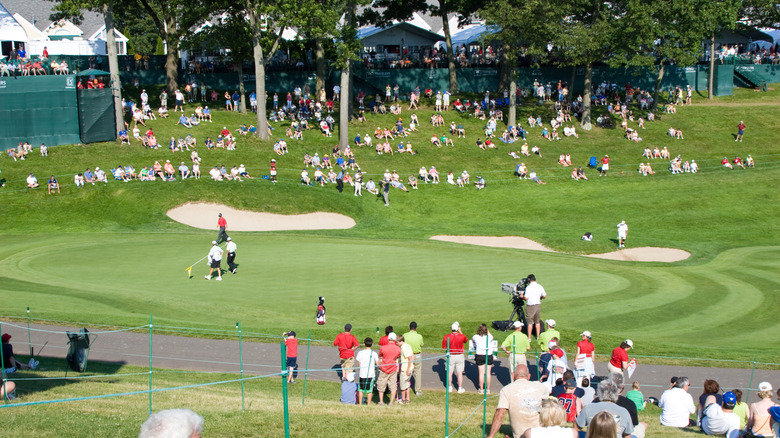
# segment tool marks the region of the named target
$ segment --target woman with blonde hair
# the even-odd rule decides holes
[[[541,410],[539,413],[539,419],[540,427],[528,428],[523,435],[523,438],[575,438],[578,436],[577,431],[569,427],[564,427],[566,419],[566,413],[563,407],[557,400],[551,399],[544,399],[541,403]]]
[[[761,382],[758,387],[758,396],[761,400],[750,405],[749,414],[749,418],[747,422],[747,431],[751,432],[754,437],[773,437],[771,417],[768,409],[776,405],[773,401],[773,390],[772,385],[768,382]]]
[[[586,438],[613,438],[617,436],[618,432],[618,426],[611,414],[606,410],[595,415],[588,426]]]

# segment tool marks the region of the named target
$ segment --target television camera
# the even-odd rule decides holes
[[[513,309],[511,314],[509,320],[503,320],[493,321],[492,326],[495,330],[507,331],[513,328],[513,323],[516,321],[521,321],[524,325],[526,322],[525,314],[523,308],[525,304],[525,298],[524,294],[527,286],[531,282],[529,278],[525,277],[515,284],[511,283],[501,283],[501,291],[510,295],[511,295],[510,301],[513,305]]]

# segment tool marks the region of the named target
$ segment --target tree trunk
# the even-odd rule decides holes
[[[665,71],[665,65],[663,60],[661,59],[658,74],[656,80],[654,92],[653,97],[653,104],[652,109],[656,111],[658,104],[658,99],[662,81],[664,77]]]
[[[119,76],[119,69],[117,55],[117,48],[114,31],[113,14],[112,8],[110,2],[102,4],[103,13],[105,21],[106,33],[106,47],[111,81],[110,82],[114,104],[115,122],[116,126],[114,132],[116,133],[124,127],[123,110],[121,103],[121,82]]]
[[[508,126],[517,126],[516,119],[517,119],[516,115],[517,111],[516,102],[516,97],[517,85],[516,80],[515,69],[512,69],[509,80],[509,101],[510,99],[507,123]]]
[[[166,88],[168,95],[173,96],[176,89],[178,89],[178,56],[179,36],[176,27],[177,25],[173,17],[168,17],[166,21],[167,31],[164,37],[167,44],[167,54],[165,66],[167,82]]]
[[[592,130],[591,117],[591,91],[592,87],[591,83],[592,79],[592,62],[587,62],[585,66],[584,91],[583,92],[583,106],[581,124],[582,128],[587,131]]]
[[[243,63],[239,60],[237,67],[237,72],[239,84],[240,102],[240,111],[242,114],[246,114],[247,110],[245,91],[245,87],[243,79]]]
[[[711,38],[710,47],[710,65],[708,83],[708,89],[709,99],[714,99],[714,81],[715,59],[715,34],[713,33]]]
[[[512,67],[510,67],[510,62],[507,57],[507,53],[512,49],[508,45],[504,45],[502,50],[503,54],[499,66],[499,82],[497,91],[500,96],[504,90],[508,87],[511,80],[510,76],[511,76]]]
[[[316,80],[314,101],[319,101],[320,91],[326,88],[326,79],[328,68],[325,56],[324,44],[322,38],[316,38],[315,43],[316,47],[315,51],[316,69]]]
[[[447,51],[449,79],[449,89],[451,95],[457,94],[458,90],[457,75],[455,57],[455,49],[452,44],[451,34],[447,14],[448,16],[448,10],[446,0],[439,0],[439,8],[440,14],[443,24],[443,29]]]
[[[269,140],[266,101],[265,76],[265,63],[262,46],[261,47],[262,33],[260,27],[259,18],[253,8],[249,8],[249,18],[252,34],[253,54],[256,80],[255,81],[255,90],[258,104],[257,117],[257,129],[256,134],[262,140]]]
[[[348,126],[351,114],[350,108],[351,106],[351,83],[350,79],[351,71],[351,62],[348,62],[341,71],[340,84],[341,89],[339,113],[339,149],[343,151],[349,143],[350,139],[349,140]]]
[[[574,85],[576,78],[576,72],[577,66],[575,65],[576,66],[572,66],[571,79],[568,85],[568,92],[567,99],[573,100],[574,96]]]

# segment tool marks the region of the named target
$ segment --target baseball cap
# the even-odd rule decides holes
[[[633,343],[630,339],[626,339],[628,340],[625,340],[625,343],[631,348],[633,348]]]
[[[569,379],[564,382],[564,387],[576,387],[577,385],[575,380],[573,379]]]
[[[773,389],[771,383],[764,381],[765,382],[761,382],[758,386],[759,391],[770,391],[770,393]]]
[[[555,327],[556,325],[556,321],[553,319],[549,319],[545,321],[547,325],[551,327]]]
[[[212,245],[217,245],[217,241],[212,241]]]
[[[586,330],[587,331],[585,331],[580,334],[581,336],[585,336],[589,338],[591,338],[592,337],[591,332],[590,332]]]
[[[293,337],[297,336],[295,335],[297,334],[293,331],[289,331],[288,334],[288,336]]]
[[[233,238],[229,237],[225,240],[230,241],[232,241],[232,239]]]
[[[456,320],[451,326],[452,331],[457,331],[460,327],[459,323]]]
[[[355,381],[355,377],[356,373],[354,372],[349,372],[346,377],[348,382],[353,382]]]
[[[397,335],[393,332],[392,332],[388,334],[388,340],[391,341],[395,341],[397,339]]]
[[[727,391],[727,392],[723,394],[722,399],[723,405],[727,407],[734,407],[736,404],[736,395],[731,391]]]
[[[2,340],[2,342],[6,342],[11,339],[11,335],[7,333],[4,333],[1,338]]]
[[[513,327],[518,328],[523,326],[524,324],[523,322],[518,320],[513,323]]]
[[[344,329],[345,327],[345,331],[350,331],[352,329],[352,325],[348,323],[346,325],[345,323]]]

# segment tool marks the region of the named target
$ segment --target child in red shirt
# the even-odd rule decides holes
[[[294,383],[294,371],[297,367],[297,353],[298,341],[296,338],[296,333],[293,331],[283,333],[283,336],[286,336],[285,344],[286,348],[286,362],[288,373],[287,379],[288,383]]]

